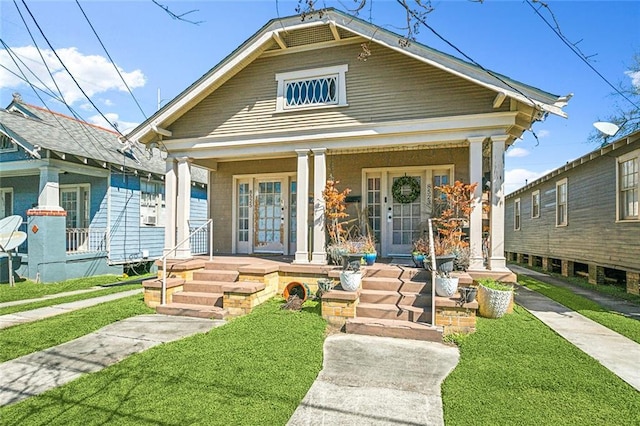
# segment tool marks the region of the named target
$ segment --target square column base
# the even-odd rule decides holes
[[[297,252],[295,253],[295,257],[293,263],[296,264],[308,264],[309,262],[308,256],[308,252],[304,251],[302,252]]]

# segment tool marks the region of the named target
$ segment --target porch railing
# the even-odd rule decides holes
[[[106,229],[100,228],[66,228],[66,249],[67,253],[83,253],[105,251],[106,249]]]
[[[198,234],[202,230],[208,228],[209,256],[210,262],[213,258],[213,219],[209,219],[202,225],[191,231],[188,237],[181,241],[174,247],[168,250],[161,258],[163,267],[162,271],[161,306],[166,304],[167,269],[167,258],[178,250],[186,241],[190,241],[193,236]]]
[[[190,238],[189,237],[191,252],[194,255],[201,255],[209,253],[210,247],[210,240],[211,231],[210,227],[197,226],[189,222]],[[204,221],[204,225],[208,224]]]

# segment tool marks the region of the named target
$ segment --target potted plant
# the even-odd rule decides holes
[[[427,238],[421,237],[412,242],[413,247],[411,255],[412,256],[412,260],[414,264],[417,268],[424,268],[424,262],[425,258],[429,252],[429,243]]]
[[[512,302],[514,293],[514,287],[510,285],[498,282],[494,279],[487,278],[479,280],[479,284],[477,296],[479,309],[479,314],[484,317],[491,318],[500,318],[507,312]]]
[[[377,250],[376,250],[374,237],[370,233],[366,233],[368,234],[362,238],[363,245],[362,247],[364,254],[364,258],[366,266],[372,266],[375,262],[377,258]]]

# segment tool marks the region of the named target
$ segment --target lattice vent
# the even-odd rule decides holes
[[[330,41],[334,40],[333,36],[328,26],[316,26],[314,27],[302,29],[283,34],[283,38],[288,47],[294,47]]]

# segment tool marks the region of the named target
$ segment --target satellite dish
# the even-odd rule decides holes
[[[617,125],[613,123],[609,122],[596,122],[592,125],[601,132],[609,136],[613,136],[614,135],[619,131],[620,127]]]

